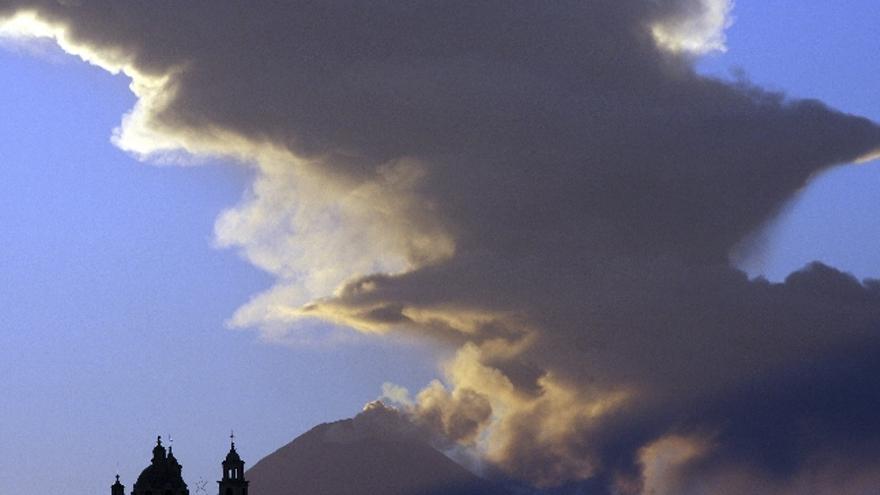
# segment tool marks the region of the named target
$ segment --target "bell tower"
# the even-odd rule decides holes
[[[248,482],[244,476],[244,463],[235,449],[234,438],[234,433],[230,435],[231,443],[231,448],[225,459],[222,463],[223,471],[222,479],[218,481],[219,487],[219,495],[248,495]]]

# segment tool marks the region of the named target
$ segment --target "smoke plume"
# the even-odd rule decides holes
[[[545,487],[582,482],[607,493],[797,493],[798,487],[813,486],[817,493],[854,493],[876,478],[880,433],[876,338],[880,322],[880,286],[815,263],[778,284],[748,277],[729,264],[730,249],[766,222],[819,171],[874,155],[880,150],[880,127],[871,121],[741,82],[731,83],[697,75],[692,64],[701,53],[722,49],[733,2],[726,0],[400,1],[295,1],[262,5],[234,2],[69,2],[13,0],[0,3],[6,36],[53,37],[63,49],[101,67],[130,76],[138,102],[113,135],[117,145],[148,160],[173,160],[183,155],[233,157],[257,169],[256,180],[239,205],[219,215],[216,240],[277,277],[275,287],[249,301],[230,319],[233,325],[260,328],[267,338],[295,340],[297,324],[313,318],[377,335],[408,333],[457,347],[442,377],[401,407],[411,420],[448,442],[476,452],[494,473]]]

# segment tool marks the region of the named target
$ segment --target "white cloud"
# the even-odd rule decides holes
[[[652,33],[658,45],[667,50],[677,53],[688,53],[700,55],[715,51],[726,51],[726,44],[725,30],[732,24],[733,20],[731,13],[734,7],[734,0],[695,0],[686,3],[685,12],[663,18],[652,26]]]

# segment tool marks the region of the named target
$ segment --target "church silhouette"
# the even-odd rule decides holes
[[[162,445],[161,435],[157,439],[157,445],[152,449],[153,456],[150,464],[141,472],[133,486],[131,495],[189,495],[189,490],[182,476],[182,467],[173,454],[171,446],[167,449]],[[233,436],[230,449],[222,463],[223,472],[222,479],[218,481],[219,487],[218,495],[248,495],[248,482],[244,476],[244,463],[236,450]],[[125,487],[121,482],[117,473],[116,481],[111,487],[111,495],[125,495]]]

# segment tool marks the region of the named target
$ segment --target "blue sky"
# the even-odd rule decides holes
[[[57,53],[41,56],[14,50],[0,50],[0,300],[1,397],[0,456],[16,469],[0,469],[0,493],[58,492],[99,493],[108,488],[116,468],[129,484],[147,462],[155,434],[172,434],[188,480],[215,480],[230,428],[236,428],[241,454],[252,463],[317,423],[349,416],[378,395],[383,382],[392,381],[416,390],[435,376],[436,355],[427,347],[356,336],[349,344],[290,347],[261,342],[254,332],[227,329],[223,323],[251,296],[271,286],[273,280],[230,251],[212,248],[215,216],[239,201],[252,176],[246,167],[225,162],[189,167],[155,166],[142,164],[110,144],[110,134],[134,102],[126,79]],[[725,77],[740,70],[758,84],[801,97],[818,98],[835,107],[880,121],[877,21],[880,7],[874,0],[839,2],[739,1],[728,37],[728,52],[700,62],[700,71]],[[759,248],[742,262],[749,273],[777,280],[815,258],[864,277],[880,276],[880,168],[875,165],[835,169],[815,182],[767,230]]]
[[[706,57],[699,65],[702,72],[732,79],[741,71],[753,82],[768,89],[782,91],[791,96],[818,99],[835,108],[878,121],[880,117],[880,99],[877,92],[880,81],[876,53],[880,53],[880,39],[876,35],[876,22],[880,17],[880,4],[867,1],[827,2],[814,0],[799,2],[770,2],[738,1],[734,10],[735,22],[728,31],[728,53]],[[863,167],[843,167],[828,172],[813,182],[767,230],[762,249],[743,261],[743,267],[751,274],[762,274],[773,280],[780,280],[792,271],[813,260],[820,260],[851,272],[861,278],[880,276],[880,216],[872,215],[880,199],[880,167],[868,165]]]
[[[218,164],[193,167],[162,167],[141,164],[109,143],[111,131],[134,102],[125,79],[56,53],[40,57],[0,50],[0,107],[6,117],[0,123],[0,265],[2,320],[0,335],[3,411],[0,432],[2,455],[20,468],[0,472],[1,492],[59,492],[77,486],[76,493],[100,493],[107,488],[117,467],[128,484],[148,462],[155,434],[172,434],[188,480],[215,478],[228,446],[228,429],[236,428],[241,454],[252,463],[317,423],[350,416],[380,394],[385,379],[420,387],[434,376],[429,351],[360,337],[345,345],[292,348],[259,342],[256,333],[226,329],[224,323],[250,296],[270,285],[272,280],[232,252],[213,248],[213,224],[219,211],[238,202],[250,179],[246,167]]]

